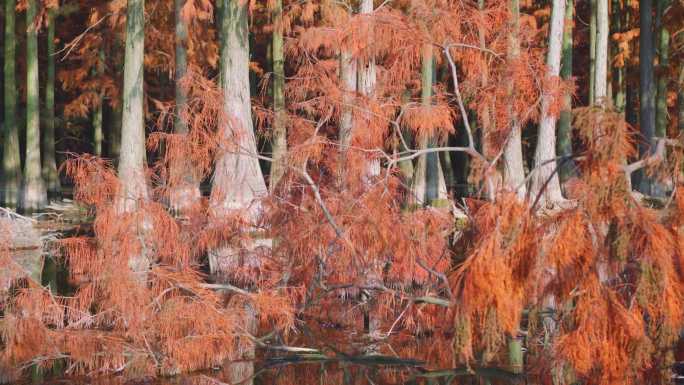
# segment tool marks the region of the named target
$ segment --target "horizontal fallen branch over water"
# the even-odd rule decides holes
[[[412,359],[406,359],[397,357],[380,355],[367,355],[353,356],[341,354],[329,356],[320,352],[316,353],[309,353],[295,354],[279,357],[272,357],[265,360],[265,366],[272,366],[299,363],[311,363],[344,362],[369,366],[401,366],[418,367],[424,365],[424,361]]]

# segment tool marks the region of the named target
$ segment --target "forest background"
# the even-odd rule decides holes
[[[50,210],[49,202],[71,197],[91,223],[50,242],[47,255],[32,270],[18,261],[9,229],[1,244],[0,375],[9,381],[39,370],[70,375],[124,375],[128,378],[176,374],[269,354],[269,347],[301,344],[304,333],[336,333],[363,343],[362,351],[422,358],[433,368],[495,368],[536,378],[540,383],[669,383],[684,325],[684,198],[681,194],[684,117],[683,2],[666,0],[509,1],[429,0],[342,1],[322,0],[119,0],[109,1],[3,0],[2,203],[28,214]]]

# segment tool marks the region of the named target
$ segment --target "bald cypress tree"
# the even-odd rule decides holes
[[[654,135],[655,137],[656,111],[655,107],[656,95],[656,87],[654,75],[654,58],[655,54],[653,32],[653,0],[642,0],[639,7],[640,15],[639,55],[640,103],[640,115],[639,120],[642,139],[639,142],[639,155],[642,157],[650,155],[655,146]],[[640,192],[648,195],[652,194],[652,181],[641,170],[635,174],[635,184]]]
[[[5,0],[4,14],[5,18],[4,29],[4,63],[3,67],[4,83],[4,107],[3,145],[2,192],[2,203],[8,207],[16,208],[19,201],[19,192],[22,178],[21,170],[18,128],[16,118],[16,101],[18,97],[17,92],[15,57],[16,51],[15,18],[16,14],[15,10],[16,0]]]
[[[26,211],[32,211],[39,210],[45,207],[47,203],[47,193],[42,174],[40,143],[39,81],[38,72],[38,58],[37,27],[35,23],[37,12],[37,0],[28,0],[26,15],[27,32],[26,38],[26,152],[22,188],[21,207]]]
[[[55,32],[56,12],[51,7],[48,11],[47,55],[47,82],[45,88],[45,122],[44,129],[41,136],[42,146],[42,152],[41,157],[42,163],[43,177],[46,183],[48,192],[52,195],[57,195],[61,193],[61,187],[57,169],[55,147]]]

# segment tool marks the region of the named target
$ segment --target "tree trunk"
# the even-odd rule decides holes
[[[99,98],[93,112],[93,150],[95,156],[103,156],[102,148],[103,139],[103,118],[104,94],[101,90],[99,93]],[[104,72],[104,51],[102,47],[98,51],[98,61],[96,71],[96,76],[100,79],[102,79]]]
[[[555,131],[556,119],[550,112],[553,96],[548,90],[544,90],[541,103],[541,116],[537,144],[535,154],[535,168],[531,186],[532,197],[540,196],[541,207],[563,201],[558,175],[556,171],[556,135]],[[546,76],[550,79],[558,76],[560,71],[561,48],[565,14],[565,0],[553,0],[552,16],[551,20],[547,61],[548,70]]]
[[[596,101],[595,95],[596,65],[597,31],[597,0],[590,0],[590,48],[589,56],[590,60],[589,89],[589,105],[594,105]]]
[[[507,189],[515,191],[519,200],[524,200],[526,195],[525,178],[522,149],[521,129],[518,116],[513,108],[509,106],[509,114],[511,122],[511,132],[508,140],[505,146],[503,155],[504,169],[504,183]],[[510,24],[511,30],[508,43],[508,61],[514,64],[518,60],[520,53],[520,44],[519,39],[520,25],[519,23],[520,19],[519,0],[509,0]],[[508,336],[507,342],[508,348],[508,358],[510,370],[514,373],[522,373],[524,369],[523,352],[521,339],[516,335]],[[515,85],[514,80],[510,77],[507,87],[508,98],[511,100],[511,106],[515,95]]]
[[[188,31],[187,26],[181,17],[181,11],[183,6],[184,0],[175,0],[175,65],[176,69],[175,74],[175,90],[176,112],[174,122],[174,130],[175,134],[184,135],[188,135],[188,127],[185,121],[180,115],[187,102],[187,96],[186,91],[181,82],[187,71],[187,53],[186,48],[188,36]],[[175,159],[170,166],[171,168],[171,182],[169,202],[171,207],[174,211],[179,212],[195,204],[201,197],[198,178],[194,173],[190,164],[184,159]]]
[[[118,172],[121,184],[121,190],[117,202],[117,209],[122,213],[133,212],[140,208],[140,204],[148,199],[145,171],[146,158],[143,102],[144,92],[143,88],[144,28],[144,0],[128,0],[127,8],[125,56],[124,63],[123,104],[121,136],[121,154],[118,166]],[[129,257],[129,265],[134,272],[146,271],[149,266],[149,259],[144,254]],[[146,224],[142,224],[142,233],[147,232],[144,228]]]
[[[621,67],[613,67],[613,77],[615,80],[615,84],[617,89],[615,93],[615,107],[620,113],[625,112],[626,102],[626,83],[625,79],[626,65],[626,61]],[[621,33],[624,32],[624,27],[629,26],[628,17],[629,19],[629,14],[623,6],[623,2],[619,0],[612,0],[612,13],[614,30]],[[615,57],[619,51],[619,48],[617,44],[613,44],[613,57]]]
[[[357,75],[357,88],[360,94],[369,99],[374,99],[377,80],[375,56],[371,55],[366,61],[359,60],[357,66],[358,70]],[[370,159],[366,164],[364,180],[370,184],[370,179],[380,174],[380,162],[376,159]],[[363,0],[360,2],[359,13],[362,15],[367,15],[369,19],[374,11],[373,0]],[[372,46],[374,38],[373,33],[373,27],[372,20],[367,20],[367,29],[370,36],[367,36],[368,46]],[[368,110],[364,109],[365,117],[366,121],[370,122],[374,117]]]
[[[413,184],[414,169],[413,160],[403,160],[398,164],[403,180],[404,185],[410,188]],[[404,152],[409,150],[413,140],[413,136],[410,130],[402,128],[399,133],[403,136],[403,140],[400,139],[398,145],[399,151]],[[405,106],[410,100],[410,91],[405,90],[402,96],[402,106]]]
[[[640,65],[640,127],[642,139],[639,142],[639,155],[642,157],[648,156],[655,148],[655,109],[656,87],[654,79],[654,51],[653,26],[652,14],[653,8],[653,0],[642,0],[639,5],[640,15],[639,55]],[[635,175],[635,184],[641,193],[648,195],[652,194],[652,184],[651,179],[644,174],[643,170],[639,170]]]
[[[522,146],[521,128],[519,118],[511,106],[509,112],[511,123],[511,132],[508,140],[505,145],[503,156],[504,168],[504,182],[507,189],[515,191],[519,199],[524,199],[527,191],[525,184],[525,176]],[[519,0],[509,0],[511,33],[509,37],[508,46],[508,60],[513,63],[518,60],[520,53],[519,28],[520,13],[519,8]],[[511,77],[507,86],[508,98],[515,98],[515,83]]]
[[[595,87],[594,91],[595,103],[604,104],[608,102],[607,98],[608,72],[608,51],[609,27],[608,0],[597,0],[596,12],[597,26],[596,42],[595,65]]]
[[[446,184],[438,153],[433,152],[419,156],[414,169],[414,174],[412,192],[415,200],[415,204],[428,204],[438,206],[442,206],[446,203],[447,197],[447,193]],[[421,103],[425,107],[432,105],[432,89],[434,77],[434,61],[432,44],[425,44],[423,48],[422,67]],[[419,135],[419,149],[431,148],[436,146],[436,138],[431,138],[424,135]]]
[[[341,114],[339,124],[339,134],[338,138],[340,147],[340,165],[339,176],[340,186],[343,186],[344,176],[344,172],[346,165],[347,154],[351,145],[353,122],[353,106],[357,83],[357,73],[356,62],[352,57],[352,52],[346,49],[342,49],[340,53],[340,78],[343,95],[342,100]]]
[[[18,97],[15,70],[15,49],[16,45],[15,32],[15,10],[16,0],[5,0],[5,6],[4,13],[5,17],[4,40],[4,119],[3,134],[4,138],[2,180],[2,202],[6,207],[16,208],[19,202],[19,193],[22,179],[18,131],[16,116],[16,101]]]
[[[572,92],[567,92],[563,95],[562,108],[560,114],[558,132],[558,155],[566,157],[559,169],[561,181],[565,181],[574,176],[575,176],[575,165],[573,160],[569,158],[573,155],[572,142]],[[573,75],[573,37],[574,7],[573,0],[567,0],[565,18],[565,30],[563,38],[562,61],[560,73],[563,80],[567,81],[571,79]]]
[[[47,57],[47,81],[45,95],[46,112],[45,123],[45,129],[41,138],[43,142],[42,164],[43,176],[47,185],[48,194],[55,196],[61,194],[61,187],[56,165],[55,140],[55,41],[55,29],[56,15],[54,9],[48,9],[48,16]]]
[[[215,169],[210,200],[210,207],[213,216],[220,217],[239,211],[250,225],[255,224],[261,211],[260,199],[268,193],[259,163],[256,142],[251,115],[251,108],[249,75],[248,2],[232,1],[224,1],[221,8],[221,47],[220,68],[224,98],[224,112],[226,119],[222,124],[222,142]],[[213,273],[229,274],[240,265],[236,251],[229,248],[223,248],[210,253],[210,268]],[[253,258],[248,258],[244,263],[251,264],[259,263]],[[256,240],[260,242],[268,240]]]
[[[27,89],[26,104],[26,157],[24,171],[24,179],[22,191],[22,208],[28,212],[39,210],[45,207],[47,203],[47,193],[44,181],[42,177],[40,145],[40,123],[39,100],[38,59],[37,34],[37,28],[34,24],[37,13],[37,0],[28,0],[28,6],[26,14],[27,35],[26,46],[26,66],[27,72],[26,85]]]
[[[678,130],[678,134],[680,135],[684,134],[684,65],[680,65],[680,69],[678,81],[677,94],[678,126],[677,125]]]
[[[273,19],[273,29],[271,46],[272,52],[273,74],[273,104],[274,116],[272,146],[272,154],[274,161],[271,166],[269,185],[270,190],[273,191],[285,171],[286,166],[283,158],[287,152],[287,142],[286,119],[284,92],[285,79],[284,64],[283,39],[283,29],[282,0],[275,0],[275,4],[272,15]]]
[[[662,138],[667,137],[668,115],[667,95],[669,78],[668,79],[670,34],[663,21],[663,15],[666,8],[670,2],[666,0],[658,0],[657,5],[657,16],[658,50],[658,63],[657,90],[656,113],[656,121],[655,136]]]

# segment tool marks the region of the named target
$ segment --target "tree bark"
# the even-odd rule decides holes
[[[594,105],[596,101],[595,95],[596,65],[597,30],[597,0],[590,0],[590,49],[589,55],[590,61],[589,86],[589,105]]]
[[[275,0],[275,4],[272,15],[273,29],[271,46],[272,52],[273,74],[273,107],[274,113],[272,147],[272,156],[274,160],[271,166],[270,172],[269,189],[273,191],[284,173],[286,168],[283,158],[287,152],[287,142],[286,119],[284,92],[285,79],[284,64],[283,39],[283,17],[282,0]]]
[[[101,90],[99,93],[99,98],[93,112],[93,150],[95,156],[103,156],[102,148],[103,139],[103,118],[104,94]],[[98,51],[98,61],[96,71],[96,76],[100,79],[102,79],[104,72],[104,51],[102,47]]]
[[[247,223],[254,226],[261,211],[260,199],[268,193],[259,163],[256,142],[251,115],[251,106],[249,76],[248,3],[239,1],[224,1],[221,7],[221,46],[220,68],[224,98],[224,112],[226,120],[222,124],[222,142],[215,169],[210,200],[210,207],[212,216],[221,217],[231,213],[240,212]],[[236,251],[229,248],[223,248],[210,252],[210,268],[213,273],[229,274],[240,264]],[[256,259],[251,256],[245,262],[249,264],[257,264]]]
[[[143,102],[144,92],[143,88],[144,28],[144,0],[128,0],[127,6],[126,37],[124,67],[123,100],[121,139],[121,154],[118,166],[121,189],[117,198],[117,210],[122,213],[134,212],[139,209],[141,204],[148,198],[145,170],[146,160]],[[129,256],[129,267],[135,272],[143,272],[149,268],[149,258],[143,253],[137,256]],[[143,223],[140,230],[144,235],[147,224]]]
[[[639,154],[642,158],[650,155],[655,148],[655,109],[656,87],[654,79],[654,50],[653,27],[652,13],[653,9],[653,0],[642,0],[639,5],[640,15],[639,55],[640,65],[640,123],[641,137],[639,143]],[[640,170],[634,174],[636,184],[640,192],[647,195],[652,195],[652,181],[644,174],[643,170]]]
[[[24,171],[24,179],[22,189],[22,208],[27,212],[39,210],[45,207],[47,203],[47,193],[42,174],[40,146],[40,128],[39,95],[38,62],[37,28],[34,24],[37,13],[37,0],[28,0],[28,7],[26,13],[27,36],[26,45],[26,67],[27,71],[26,84],[27,89],[26,104],[26,157]]]
[[[608,74],[608,51],[609,27],[608,0],[596,0],[597,4],[596,11],[597,27],[596,42],[595,65],[595,90],[594,88],[595,103],[604,104],[608,102],[607,98]]]
[[[427,154],[420,155],[417,160],[414,172],[412,191],[416,204],[420,205],[427,204],[434,204],[441,205],[443,200],[447,199],[446,184],[437,153],[432,152]],[[423,48],[421,85],[421,102],[424,107],[429,107],[432,103],[432,93],[434,62],[432,45],[426,43]],[[424,149],[436,146],[435,139],[422,135],[418,135],[419,149]]]
[[[678,120],[677,125],[679,135],[684,134],[684,65],[680,65],[677,92],[677,100]]]
[[[656,113],[656,121],[655,136],[662,138],[667,137],[668,115],[667,95],[668,89],[669,48],[670,40],[670,34],[663,21],[663,14],[670,2],[666,0],[657,0],[657,14],[658,52],[658,63],[657,90]]]
[[[353,105],[357,88],[357,69],[356,62],[352,57],[351,51],[343,48],[340,53],[340,79],[342,90],[342,104],[339,125],[339,133],[338,137],[340,148],[340,167],[339,174],[340,186],[343,186],[344,174],[346,167],[346,161],[349,149],[351,145],[353,124]]]
[[[625,112],[626,102],[626,83],[625,79],[626,65],[626,61],[621,67],[613,67],[613,77],[615,80],[616,90],[614,103],[617,110],[622,113]],[[624,27],[629,25],[628,19],[630,14],[623,8],[623,2],[619,0],[612,0],[612,14],[614,30],[621,33],[624,32]],[[613,44],[613,57],[615,57],[619,51],[619,48],[617,44]]]
[[[359,60],[357,66],[357,88],[360,94],[369,99],[374,99],[377,80],[376,65],[375,58],[372,53],[366,60]],[[380,162],[376,159],[370,159],[366,164],[364,178],[366,182],[370,182],[370,179],[380,174]],[[373,0],[361,0],[359,10],[360,15],[365,15],[369,19],[374,9]],[[373,28],[372,20],[366,20],[367,24],[367,30],[370,36],[367,36],[368,46],[372,46],[374,38],[373,33]],[[364,110],[366,121],[370,122],[374,118],[369,110]]]
[[[17,89],[15,67],[16,40],[15,35],[15,10],[16,0],[5,0],[5,6],[4,13],[5,17],[4,34],[4,106],[3,147],[2,192],[2,202],[6,207],[16,208],[19,202],[19,194],[22,178],[19,143],[18,128],[16,118],[16,111]]]
[[[174,133],[180,135],[188,135],[188,127],[185,121],[181,116],[181,112],[187,103],[187,96],[185,88],[182,85],[182,80],[187,72],[187,49],[188,29],[186,23],[182,20],[181,13],[184,2],[184,0],[175,0],[175,90],[176,112],[174,122]],[[184,159],[174,159],[171,165],[171,182],[169,202],[172,209],[177,212],[180,212],[196,203],[201,197],[198,178],[194,173],[190,164]]]
[[[565,92],[563,96],[562,105],[562,109],[560,113],[558,132],[558,155],[566,157],[571,157],[573,152],[572,145],[572,92]],[[565,18],[565,26],[563,38],[562,61],[560,73],[563,80],[567,81],[571,79],[573,75],[573,37],[574,7],[573,0],[567,0]],[[575,176],[575,164],[571,159],[567,159],[559,168],[561,181],[565,181],[574,176]]]
[[[507,189],[514,191],[520,200],[524,199],[527,192],[525,181],[524,161],[523,159],[521,129],[519,118],[511,106],[509,112],[511,123],[511,132],[508,140],[505,145],[503,156],[504,168],[504,183]],[[508,47],[508,60],[513,63],[518,60],[520,53],[519,28],[520,11],[519,10],[519,0],[509,0],[510,22],[511,32],[509,36]],[[515,98],[515,83],[511,77],[507,86],[508,98]]]
[[[46,112],[44,133],[40,136],[43,142],[42,164],[43,176],[46,182],[48,193],[55,196],[61,193],[61,186],[59,176],[57,171],[55,147],[55,46],[55,30],[56,14],[54,9],[48,9],[48,16],[47,57],[47,81],[45,95]]]
[[[531,184],[532,197],[540,196],[541,207],[550,204],[555,204],[563,201],[555,158],[556,158],[556,117],[549,112],[553,101],[553,94],[544,89],[541,104],[541,116],[537,144],[535,154],[535,169]],[[561,50],[566,5],[565,0],[553,0],[553,4],[549,38],[549,46],[547,60],[547,81],[551,81],[559,75],[560,68]]]

